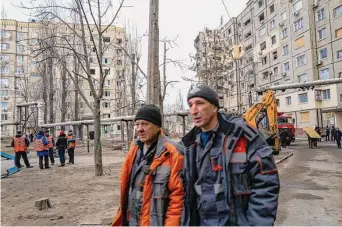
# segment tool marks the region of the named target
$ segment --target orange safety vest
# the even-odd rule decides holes
[[[43,139],[41,138],[42,139],[37,139],[37,137],[34,143],[34,151],[38,152],[48,150],[48,146],[45,146],[43,143]]]
[[[76,146],[76,142],[68,142],[68,148],[75,148]],[[73,136],[67,136],[67,139],[73,139]]]
[[[17,152],[23,151],[27,151],[27,147],[25,142],[25,138],[23,137],[18,137],[20,138],[15,137],[13,138],[14,142],[14,151]]]
[[[49,142],[50,143],[46,146],[49,148],[53,148],[54,147],[53,143],[52,139],[53,141],[53,137],[51,136],[46,137],[48,138]]]

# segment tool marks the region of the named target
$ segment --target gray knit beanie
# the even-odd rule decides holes
[[[195,87],[189,91],[187,98],[188,102],[191,98],[198,97],[203,98],[215,106],[219,108],[219,97],[215,91],[208,86],[202,84]]]

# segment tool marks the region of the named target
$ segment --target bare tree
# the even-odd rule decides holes
[[[109,71],[104,69],[102,60],[105,53],[112,51],[112,47],[116,44],[112,42],[108,44],[102,42],[106,32],[115,21],[123,5],[124,0],[119,1],[118,7],[114,7],[111,1],[91,0],[70,0],[51,5],[47,2],[36,3],[36,1],[31,1],[31,7],[21,3],[20,7],[31,11],[37,19],[44,22],[48,27],[50,23],[59,25],[59,28],[67,29],[70,35],[55,35],[39,41],[47,46],[40,48],[32,52],[37,56],[45,52],[49,52],[55,59],[63,65],[68,75],[73,82],[80,95],[93,114],[94,120],[94,145],[95,176],[99,176],[103,175],[102,158],[101,129],[101,107],[100,103],[104,93],[104,86],[105,80]],[[77,82],[77,78],[81,78],[88,83],[93,99],[93,104],[92,106]],[[76,57],[81,69],[79,72],[69,68],[66,62],[60,60],[65,59],[70,59],[70,55]],[[93,51],[95,60],[99,69],[99,75],[96,79],[90,71],[90,56]],[[64,17],[57,14],[56,9],[64,12],[64,15],[68,15],[76,14],[79,22],[76,27],[71,25],[73,24]],[[76,36],[79,43],[79,48],[75,48],[70,40],[72,36]],[[64,56],[60,49],[68,50],[68,54]],[[50,42],[53,38],[54,42]],[[106,20],[110,17],[112,19]]]

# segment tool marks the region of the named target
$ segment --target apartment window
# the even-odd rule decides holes
[[[265,35],[266,34],[266,30],[265,27],[262,27],[259,31],[259,37],[261,37]]]
[[[117,65],[120,66],[122,65],[122,60],[120,59],[117,60]]]
[[[110,103],[108,102],[104,102],[103,105],[104,108],[110,108]]]
[[[17,67],[16,69],[16,73],[19,74],[24,74],[24,67]]]
[[[120,131],[121,129],[121,125],[117,125],[117,130]]]
[[[96,52],[96,48],[94,46],[92,49],[92,52]]]
[[[285,96],[285,101],[286,105],[291,105],[291,96],[287,96],[286,98]]]
[[[270,28],[271,30],[275,28],[275,19],[273,19],[270,23]]]
[[[103,42],[110,42],[110,37],[103,37]]]
[[[96,73],[95,69],[90,69],[90,73],[91,75],[95,75],[95,71]]]
[[[300,94],[298,95],[299,99],[299,103],[301,104],[306,103],[308,103],[308,97],[307,93],[302,93],[304,94]]]
[[[1,66],[0,69],[0,73],[3,74],[8,74],[9,72],[9,67],[7,66]]]
[[[109,59],[108,58],[104,58],[103,61],[104,64],[108,64],[109,63]]]
[[[261,42],[260,47],[261,51],[266,49],[266,41],[262,43]]]
[[[277,60],[277,51],[275,51],[273,53],[272,52],[273,60]]]
[[[103,114],[102,117],[103,119],[107,119],[110,118],[110,114]]]
[[[89,59],[89,63],[93,63],[93,58],[91,56]]]
[[[262,58],[262,65],[266,65],[267,63],[267,56],[266,56]]]
[[[22,64],[24,63],[24,56],[17,56],[17,63]]]
[[[22,45],[17,45],[17,52],[21,53],[25,51],[24,46]]]
[[[284,45],[282,48],[283,54],[284,56],[289,54],[289,49],[288,45]]]
[[[10,44],[8,43],[1,43],[1,50],[6,50],[10,48]]]
[[[2,30],[1,28],[0,34],[1,38],[10,38],[11,36],[10,32],[9,32],[5,30]]]
[[[116,49],[116,53],[119,57],[122,53],[122,50],[120,49]]]
[[[331,96],[330,95],[330,89],[325,89],[327,90],[322,90],[323,100],[330,100]]]
[[[285,21],[287,19],[287,15],[286,11],[282,13],[281,14],[282,21]]]
[[[334,17],[341,15],[342,15],[342,5],[339,6],[333,10],[334,14]]]
[[[342,50],[338,50],[340,51],[337,51],[337,59],[338,59],[342,58]]]
[[[275,77],[279,76],[278,75],[278,67],[275,67],[273,68],[274,76]]]
[[[325,27],[321,29],[318,31],[318,39],[321,40],[325,39],[326,37],[326,28]]]
[[[290,66],[289,62],[285,62],[283,65],[283,72],[289,72],[290,70]]]
[[[298,56],[296,59],[296,66],[299,67],[306,65],[306,55],[305,54]]]
[[[281,30],[281,34],[280,34],[282,39],[286,38],[288,35],[288,29],[287,28],[283,28],[285,29]]]
[[[305,72],[304,74],[298,75],[298,82],[301,83],[306,83],[308,80],[307,74]]]
[[[303,122],[310,122],[310,115],[308,111],[304,112],[300,112],[300,121]]]
[[[320,70],[319,79],[321,80],[325,80],[329,79],[329,69],[327,68],[325,69]]]
[[[105,97],[109,97],[110,95],[110,91],[104,91],[104,95]]]
[[[9,56],[5,55],[0,55],[0,63],[3,64],[8,64],[9,62],[9,58],[10,60]]]
[[[268,71],[262,73],[263,77],[263,81],[264,80],[268,79]]]
[[[305,44],[304,37],[300,37],[302,38],[299,38],[295,40],[295,44],[296,48],[299,48],[304,46]]]
[[[3,97],[7,97],[8,95],[8,90],[0,90],[0,96]]]
[[[105,86],[109,87],[111,83],[111,81],[110,80],[106,80]]]
[[[263,5],[264,0],[259,0],[258,2],[258,6],[260,9]]]
[[[246,26],[250,23],[250,19],[249,19],[243,24]]]
[[[263,22],[265,18],[264,14],[263,12],[260,16],[259,14],[259,22]]]
[[[7,121],[8,119],[8,117],[6,113],[2,114],[1,115],[1,120],[3,121]]]
[[[270,13],[271,15],[274,11],[274,4],[273,4],[269,7],[270,11]]]
[[[120,87],[121,86],[121,82],[119,81],[117,81],[117,87]]]
[[[90,90],[89,95],[92,96],[92,92]]]
[[[294,27],[295,31],[297,31],[303,28],[304,24],[303,22],[303,18],[300,18],[300,19],[294,22]]]
[[[316,14],[317,16],[317,22],[321,21],[321,20],[325,19],[325,11],[323,7],[322,9],[318,10]]]
[[[338,28],[340,29],[335,30],[335,37],[337,38],[342,37],[342,28]]]
[[[319,52],[319,60],[322,60],[327,58],[327,48],[323,48],[325,49],[321,49]]]
[[[302,10],[302,0],[298,0],[300,1],[296,1],[293,5],[293,11],[296,12],[300,10],[301,8]]]
[[[276,36],[275,35],[271,37],[271,39],[272,45],[276,44]]]
[[[8,102],[1,102],[1,108],[2,112],[6,112],[8,109]]]
[[[0,78],[0,83],[1,87],[8,87],[9,84],[9,80],[6,78]]]

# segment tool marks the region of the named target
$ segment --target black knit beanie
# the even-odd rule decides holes
[[[162,118],[160,110],[156,105],[152,104],[146,104],[139,109],[135,117],[135,120],[133,121],[141,120],[145,120],[150,122],[160,127],[162,126]]]
[[[195,87],[189,91],[187,98],[188,102],[191,98],[198,97],[203,98],[215,106],[219,108],[219,98],[216,92],[208,86],[202,84]]]

